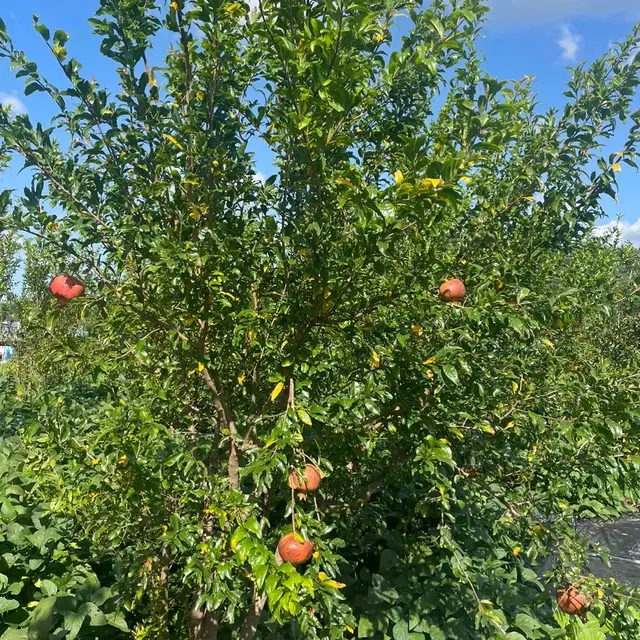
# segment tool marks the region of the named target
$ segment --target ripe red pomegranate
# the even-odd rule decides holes
[[[307,464],[300,478],[297,471],[293,470],[290,472],[288,481],[289,487],[302,492],[312,492],[317,490],[321,482],[322,476],[319,470],[313,464]]]
[[[559,607],[562,611],[570,615],[582,615],[587,607],[588,605],[588,599],[586,595],[578,591],[575,587],[571,586],[572,587],[559,587],[556,591],[556,600]]]
[[[278,544],[278,551],[283,562],[287,562],[295,566],[306,563],[312,557],[314,546],[310,540],[304,540],[302,543],[296,538],[303,539],[291,533],[282,536]]]
[[[465,298],[466,294],[465,286],[461,280],[457,279],[450,279],[441,285],[440,290],[440,296],[443,301],[448,302],[457,303],[461,301]]]
[[[71,300],[84,294],[85,290],[85,287],[83,283],[74,277],[65,275],[58,275],[50,282],[49,289],[52,295],[54,295],[59,305],[64,306]]]

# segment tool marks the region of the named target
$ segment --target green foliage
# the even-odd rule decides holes
[[[14,308],[14,286],[19,263],[17,255],[19,244],[14,234],[10,233],[0,233],[0,322],[10,319]],[[8,200],[8,194],[5,194],[5,200]],[[0,201],[0,207],[5,206]]]
[[[88,551],[66,540],[65,529],[46,505],[39,502],[36,483],[30,470],[30,458],[16,441],[7,440],[0,447],[0,582],[0,612],[3,624],[3,638],[16,640],[20,638],[36,640],[53,637],[76,638],[111,638],[126,637],[127,626],[123,615],[117,608],[117,600],[110,588],[102,586],[90,563]]]
[[[22,158],[33,179],[22,195],[2,194],[3,228],[28,236],[21,353],[1,396],[7,427],[19,428],[34,491],[71,540],[100,564],[138,638],[391,638],[395,640],[638,637],[634,595],[583,575],[590,548],[572,530],[574,516],[613,517],[639,503],[638,253],[588,236],[607,196],[615,196],[621,165],[635,167],[640,117],[630,109],[640,77],[640,28],[594,63],[574,70],[564,110],[538,113],[528,80],[504,83],[485,74],[475,45],[486,9],[480,0],[436,0],[425,10],[409,2],[261,2],[255,10],[243,2],[102,0],[92,26],[119,72],[116,95],[84,78],[67,35],[34,22],[67,80],[64,89],[53,85],[12,42],[0,21],[0,54],[25,81],[25,93],[52,99],[60,111],[48,126],[0,110],[2,152]],[[585,622],[558,613],[545,586],[574,582],[599,596]],[[292,528],[313,540],[316,553],[300,570],[276,561],[277,539]],[[47,279],[55,273],[70,273],[86,282],[88,296],[58,308],[46,295]],[[311,459],[325,474],[320,491],[303,501],[290,494],[286,476]],[[29,623],[48,631],[59,623],[56,595],[45,592]],[[463,305],[446,305],[438,299],[438,286],[450,276],[463,279],[469,295]],[[82,586],[73,584],[69,622],[92,619]],[[252,151],[258,143],[271,152],[275,174],[259,182]],[[600,149],[622,122],[631,122],[621,152],[603,159]],[[163,64],[152,59],[152,44],[161,33],[174,43]],[[411,35],[393,43],[393,21],[408,13]],[[76,578],[87,557],[79,553],[64,569]],[[431,102],[441,92],[447,99],[437,116]],[[114,626],[120,609],[103,617]]]

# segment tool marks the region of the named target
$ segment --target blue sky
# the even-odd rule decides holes
[[[503,79],[514,79],[529,75],[535,76],[534,87],[543,108],[563,105],[563,94],[569,74],[565,68],[582,60],[593,60],[606,50],[610,43],[622,39],[640,18],[640,0],[490,0],[492,11],[480,47],[485,53],[487,71]],[[82,62],[84,75],[107,85],[114,85],[114,76],[112,64],[100,56],[98,39],[92,36],[87,20],[94,13],[98,0],[25,0],[11,3],[4,0],[0,13],[17,45],[28,53],[52,79],[60,79],[60,72],[45,50],[43,41],[32,29],[32,14],[36,12],[52,31],[59,28],[69,32],[72,38],[68,45],[71,54]],[[611,221],[622,215],[621,227],[624,237],[640,245],[640,176],[626,166],[619,179],[621,187],[619,202],[606,202]],[[0,102],[13,105],[16,110],[28,111],[33,120],[48,120],[52,114],[51,107],[43,96],[36,94],[25,98],[22,93],[23,83],[14,78],[6,65],[0,65]],[[24,178],[11,171],[0,177],[4,186],[15,187],[24,185]],[[256,158],[259,172],[270,173],[269,158],[258,150]],[[166,43],[159,43],[154,59],[160,62]],[[615,224],[604,219],[602,224]]]

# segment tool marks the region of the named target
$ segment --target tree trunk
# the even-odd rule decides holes
[[[257,630],[262,612],[267,601],[267,597],[266,593],[260,594],[256,586],[255,585],[252,599],[251,608],[246,617],[238,637],[238,640],[252,640]]]
[[[190,616],[189,625],[189,629],[192,640],[217,640],[219,625],[219,614],[216,612],[210,612],[205,609],[204,612],[192,610]]]

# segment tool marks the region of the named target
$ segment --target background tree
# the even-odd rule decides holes
[[[638,615],[626,597],[581,576],[588,549],[571,528],[574,515],[613,516],[638,501],[637,355],[619,337],[638,340],[630,317],[637,302],[636,250],[619,249],[588,237],[605,195],[614,195],[621,162],[635,167],[639,114],[630,114],[640,68],[639,29],[590,66],[575,69],[564,110],[538,113],[528,81],[501,82],[485,74],[475,44],[486,9],[480,0],[436,0],[425,10],[409,2],[261,2],[254,11],[244,2],[102,0],[93,24],[102,52],[117,63],[120,85],[116,95],[81,76],[80,63],[67,54],[67,34],[34,21],[68,83],[55,87],[13,43],[0,21],[0,53],[26,81],[25,93],[46,93],[60,110],[49,126],[0,111],[2,151],[22,158],[34,177],[22,196],[4,193],[4,227],[34,238],[30,284],[33,300],[43,300],[47,270],[83,278],[89,295],[64,307],[35,305],[25,317],[29,367],[18,370],[21,438],[28,448],[33,491],[116,584],[113,616],[125,615],[137,638],[396,638],[537,638],[637,637]],[[70,625],[54,593],[3,618],[7,637],[62,637]],[[556,560],[549,581],[575,584],[600,596],[584,622],[555,611],[539,577],[542,562],[551,552]],[[292,529],[315,544],[312,560],[300,569],[276,559],[278,538]],[[287,487],[291,466],[301,471],[310,460],[326,475],[319,490],[303,500]],[[260,184],[249,144],[258,139],[270,149],[276,173]],[[463,305],[444,304],[438,297],[438,285],[454,275],[465,282],[469,296]],[[629,118],[629,138],[619,153],[603,159],[600,146]],[[162,68],[155,67],[150,45],[163,29],[175,42]],[[392,42],[392,25],[399,12],[408,12],[414,28],[399,43]],[[431,101],[444,90],[448,98],[436,116]],[[80,632],[93,622],[77,608]]]

